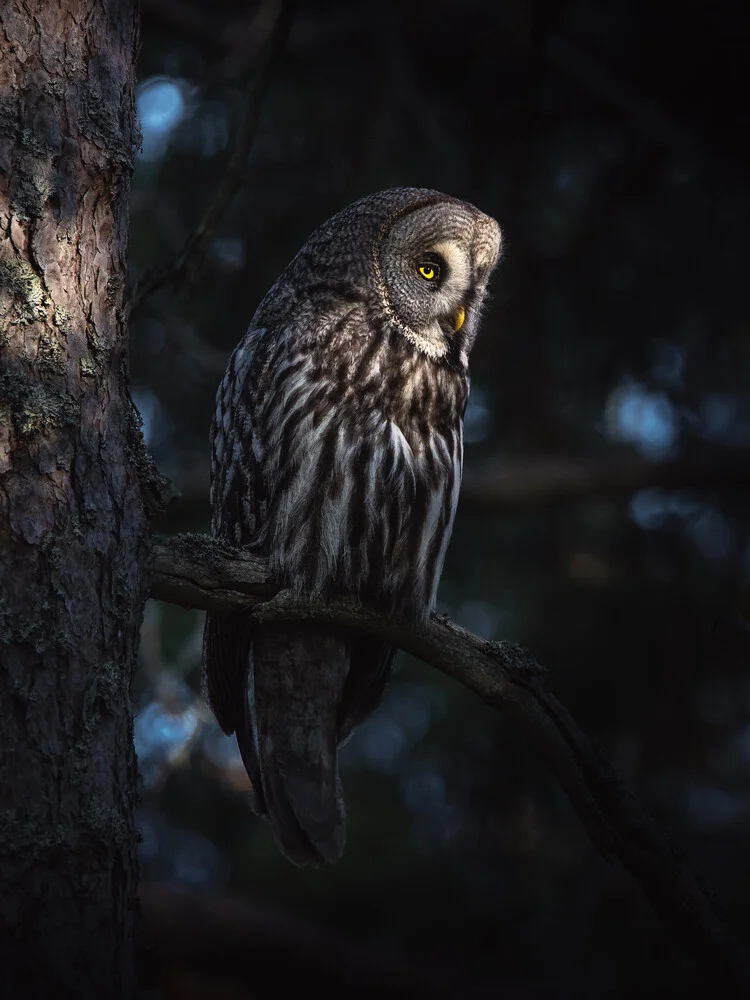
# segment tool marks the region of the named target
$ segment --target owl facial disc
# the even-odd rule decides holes
[[[495,221],[467,203],[451,199],[430,198],[416,203],[406,211],[402,209],[386,224],[374,249],[375,272],[383,308],[388,317],[420,352],[437,361],[448,356],[462,365],[468,364],[468,353],[474,338],[489,275],[497,262],[501,240],[500,228]]]

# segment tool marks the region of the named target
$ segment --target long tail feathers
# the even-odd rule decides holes
[[[204,692],[224,732],[234,733],[252,786],[251,808],[266,818],[283,853],[296,864],[336,862],[344,850],[345,816],[338,771],[337,749],[379,703],[392,670],[395,649],[362,636],[348,636],[343,632],[320,632],[319,627],[307,624],[253,626],[242,613],[207,616],[205,635]]]
[[[244,726],[237,726],[237,737],[243,760],[255,787],[258,812],[265,813],[280,849],[295,864],[337,862],[343,854],[345,837],[345,815],[338,772],[337,737],[337,716],[349,668],[349,654],[344,636],[320,633],[319,628],[302,623],[279,626],[260,626],[254,634],[248,682]]]

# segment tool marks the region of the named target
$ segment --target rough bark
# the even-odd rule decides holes
[[[146,583],[147,523],[136,475],[141,441],[127,392],[127,341],[122,309],[127,240],[127,194],[138,138],[134,104],[134,62],[137,26],[134,0],[0,0],[0,962],[4,996],[118,998],[133,995],[132,938],[137,874],[134,808],[137,775],[132,736],[131,686]]]

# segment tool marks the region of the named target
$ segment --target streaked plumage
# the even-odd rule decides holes
[[[260,304],[247,334],[233,354],[219,390],[212,432],[212,532],[219,538],[264,552],[275,575],[299,593],[353,593],[393,614],[424,619],[433,607],[457,502],[463,457],[462,422],[468,395],[468,360],[488,279],[498,257],[501,235],[496,223],[470,205],[427,189],[393,189],[365,198],[337,214],[313,234]],[[251,626],[241,614],[207,616],[204,649],[204,691],[224,732],[235,734],[253,785],[257,810],[267,817],[281,850],[295,863],[337,861],[344,846],[344,812],[338,776],[337,747],[378,704],[391,672],[395,649],[366,637],[307,624]]]

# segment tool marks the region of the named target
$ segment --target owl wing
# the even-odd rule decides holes
[[[256,810],[267,815],[282,850],[295,862],[335,860],[343,848],[343,810],[337,776],[336,747],[377,707],[391,673],[395,652],[392,647],[338,628],[319,634],[308,626],[256,626],[241,612],[207,615],[204,637],[204,694],[224,732],[234,733],[256,795]],[[276,520],[271,510],[285,481],[280,459],[295,450],[302,456],[312,451],[294,408],[294,394],[281,392],[275,379],[291,372],[294,364],[286,353],[292,340],[289,330],[250,330],[233,355],[218,393],[212,431],[212,533],[235,546],[270,546],[277,557],[282,550],[267,533]]]
[[[236,547],[251,545],[263,521],[265,510],[265,489],[253,444],[252,394],[262,360],[258,349],[266,331],[262,329],[250,329],[233,354],[217,394],[215,412],[211,430],[212,459],[211,476],[212,534]],[[203,693],[223,731],[229,735],[240,729],[238,713],[243,711],[253,632],[248,616],[240,611],[226,613],[211,613],[207,615],[204,634]]]

